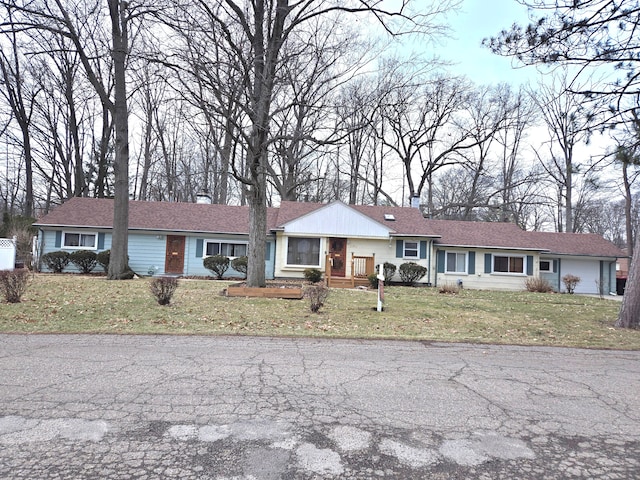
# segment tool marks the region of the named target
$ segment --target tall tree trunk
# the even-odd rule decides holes
[[[121,10],[123,6],[120,0],[109,0],[109,7],[112,25],[114,76],[114,92],[113,115],[115,125],[114,194],[114,213],[112,237],[112,244],[108,274],[108,279],[121,279],[129,277],[128,256],[129,182],[128,172],[129,162],[128,127],[128,117],[125,68],[128,49],[127,29],[125,16],[125,12]]]
[[[566,167],[565,200],[565,232],[570,233],[574,233],[573,208],[572,202],[573,200],[573,175],[572,157],[570,153],[566,158],[565,167]]]
[[[104,198],[109,194],[108,179],[108,158],[109,144],[113,128],[113,124],[110,115],[110,111],[107,105],[103,103],[102,122],[101,136],[98,151],[94,152],[94,156],[98,155],[96,159],[97,164],[96,168],[95,195],[98,198]]]
[[[266,283],[265,273],[266,249],[266,240],[265,242],[267,211],[266,181],[262,181],[259,185],[252,185],[249,189],[248,195],[249,205],[249,243],[248,256],[247,285],[255,287],[264,287]]]
[[[623,328],[640,328],[640,288],[635,287],[640,279],[640,247],[639,241],[640,235],[636,237],[634,250],[629,269],[626,288],[618,318],[615,324],[616,327]]]
[[[623,162],[622,168],[623,174],[624,190],[625,212],[625,222],[626,234],[627,254],[629,257],[633,256],[634,250],[633,246],[634,246],[632,219],[632,197],[631,186],[628,175],[628,162]]]

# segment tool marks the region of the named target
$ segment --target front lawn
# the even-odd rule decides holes
[[[620,302],[584,296],[519,292],[497,292],[465,290],[456,295],[442,295],[433,288],[386,287],[385,312],[376,313],[376,291],[333,289],[319,314],[310,313],[307,300],[226,297],[219,294],[229,283],[209,280],[180,280],[171,306],[164,307],[157,304],[149,291],[149,279],[122,281],[107,281],[104,277],[71,275],[36,274],[20,304],[2,303],[0,307],[0,333],[102,333],[135,334],[212,334],[406,339],[432,341],[564,346],[596,348],[640,349],[640,331],[613,329]]]

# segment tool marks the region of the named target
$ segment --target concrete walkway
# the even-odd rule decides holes
[[[574,478],[630,479],[640,477],[640,352],[388,342],[225,337],[2,335],[0,339],[0,478],[5,479],[356,479],[471,478],[475,479]]]

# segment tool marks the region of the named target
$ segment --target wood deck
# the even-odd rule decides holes
[[[375,256],[357,256],[352,254],[351,261],[350,276],[340,277],[333,276],[331,267],[332,263],[330,256],[328,254],[326,259],[325,282],[329,288],[354,288],[360,286],[369,286],[369,282],[367,276],[375,271]]]

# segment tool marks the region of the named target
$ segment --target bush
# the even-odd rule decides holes
[[[14,227],[11,231],[8,237],[11,238],[16,237],[16,261],[23,263],[25,267],[30,268],[32,267],[32,261],[33,257],[32,252],[32,240],[34,236],[32,227],[28,227]]]
[[[457,285],[446,283],[439,287],[438,292],[441,294],[458,294],[461,288]]]
[[[568,274],[564,276],[563,275],[562,279],[568,294],[573,294],[577,285],[581,281],[580,277],[570,274]]]
[[[329,288],[323,283],[314,283],[304,287],[303,296],[309,299],[311,312],[317,313],[323,305],[329,294]]]
[[[221,255],[215,255],[204,258],[203,263],[204,267],[216,275],[218,280],[222,279],[224,274],[228,269],[230,265],[230,260],[228,257]]]
[[[414,262],[408,262],[403,264],[399,268],[399,274],[403,283],[408,286],[412,285],[419,280],[425,276],[427,272],[427,268],[423,266],[419,265]]]
[[[26,290],[29,280],[29,271],[26,269],[17,269],[15,270],[4,270],[0,271],[0,290],[5,298],[6,301],[10,303],[20,303],[22,296]]]
[[[377,273],[372,273],[368,275],[367,278],[371,287],[372,288],[377,289],[378,287],[378,282]]]
[[[322,273],[319,269],[315,268],[308,268],[303,271],[305,279],[311,283],[317,283],[321,281],[322,279]]]
[[[157,277],[152,279],[150,286],[150,290],[159,305],[169,305],[173,295],[178,286],[178,280],[174,277]]]
[[[68,264],[70,260],[69,257],[69,253],[65,251],[55,251],[46,254],[42,256],[42,260],[49,269],[56,273],[61,273]]]
[[[553,287],[546,279],[539,277],[530,277],[525,280],[525,287],[528,292],[543,293],[549,293],[553,291]]]
[[[97,256],[95,252],[87,250],[76,250],[69,254],[69,259],[73,264],[77,266],[80,271],[85,274],[90,273],[97,264]]]
[[[96,257],[97,263],[101,265],[105,273],[108,273],[108,269],[110,258],[110,250],[104,250],[100,252],[99,252]]]
[[[234,258],[231,262],[231,267],[236,271],[243,274],[246,279],[247,274],[248,264],[248,257],[246,256],[242,256],[240,257]]]
[[[386,281],[390,281],[390,280],[394,275],[397,269],[396,265],[393,264],[389,262],[385,262],[383,265],[383,273]]]

